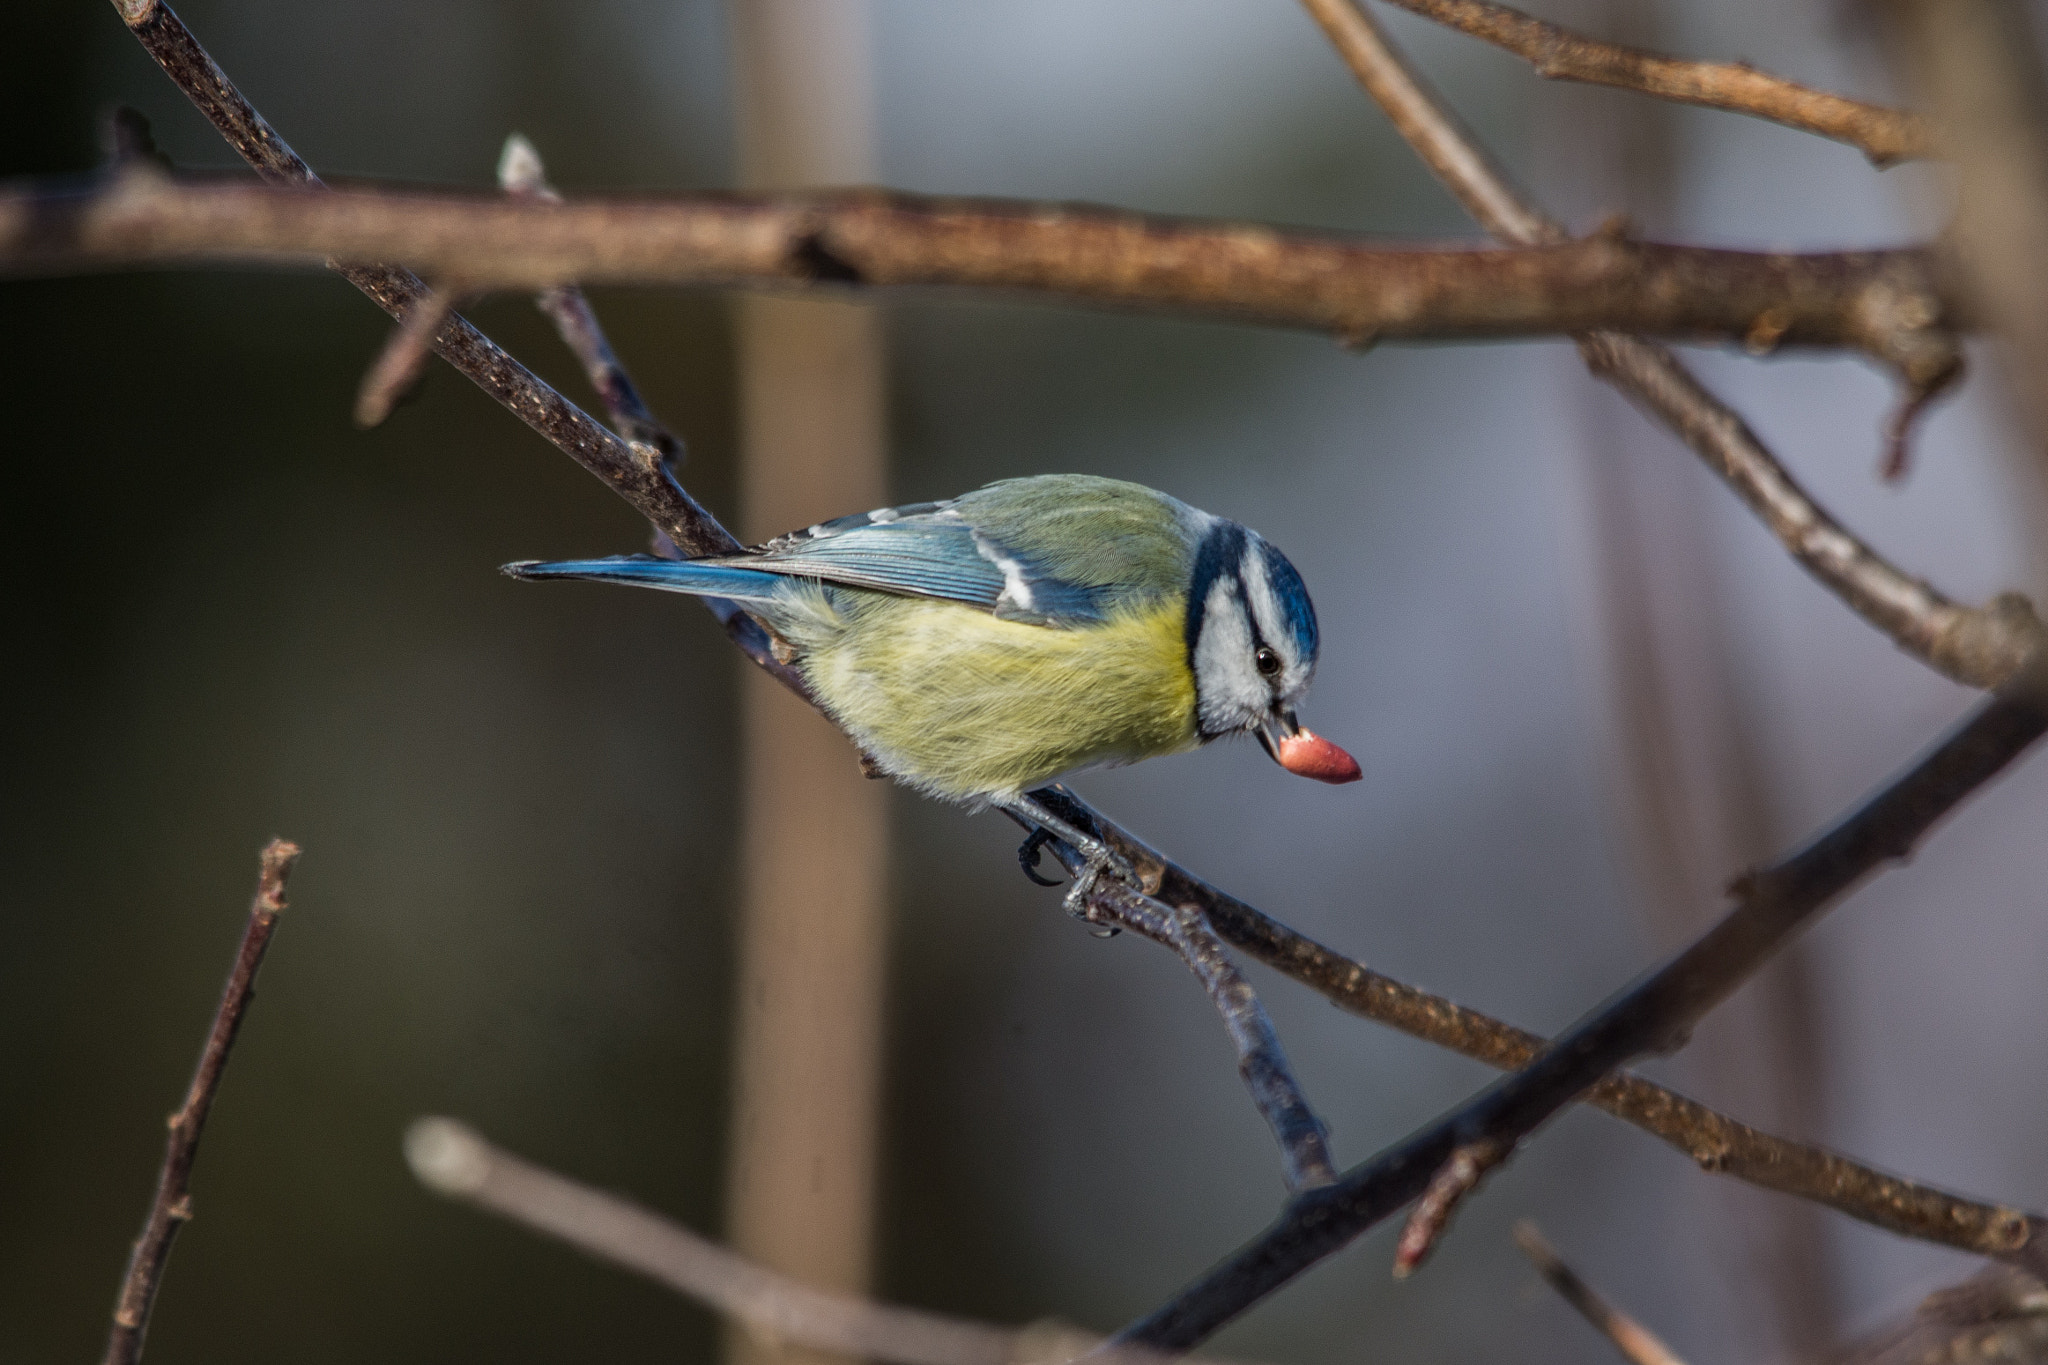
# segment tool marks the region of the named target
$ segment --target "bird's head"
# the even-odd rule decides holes
[[[1185,630],[1189,665],[1195,681],[1198,730],[1205,741],[1235,733],[1254,733],[1274,760],[1291,772],[1333,783],[1359,780],[1359,764],[1339,746],[1302,728],[1295,715],[1315,672],[1319,639],[1314,607],[1299,573],[1275,547],[1236,522],[1215,518],[1199,542],[1190,589]]]

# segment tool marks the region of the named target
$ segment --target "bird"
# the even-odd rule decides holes
[[[822,522],[734,554],[688,560],[642,555],[507,564],[503,572],[520,579],[584,579],[654,588],[732,603],[764,624],[820,705],[880,771],[927,795],[977,808],[997,807],[1077,848],[1089,864],[1073,891],[1123,860],[1027,793],[1066,773],[1094,766],[1127,764],[1250,733],[1289,772],[1335,784],[1359,780],[1362,769],[1343,748],[1301,727],[1296,714],[1316,670],[1320,633],[1307,587],[1288,558],[1256,532],[1143,485],[1093,475],[1053,474],[1000,480],[956,498],[885,508]]]

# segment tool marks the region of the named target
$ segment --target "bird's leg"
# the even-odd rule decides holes
[[[1138,886],[1136,875],[1128,862],[1107,845],[1053,812],[1031,795],[1020,795],[999,800],[995,804],[1027,827],[1035,827],[1037,832],[1064,841],[1082,857],[1085,865],[1075,877],[1063,901],[1068,913],[1078,918],[1088,919],[1087,898],[1101,874],[1109,872],[1133,887]],[[1026,845],[1035,853],[1036,847],[1028,840]]]

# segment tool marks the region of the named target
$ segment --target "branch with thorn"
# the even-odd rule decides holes
[[[183,1104],[169,1118],[166,1150],[149,1215],[133,1248],[117,1301],[103,1363],[107,1365],[134,1365],[141,1357],[152,1309],[176,1234],[193,1215],[189,1186],[202,1132],[254,990],[255,980],[280,913],[286,908],[285,884],[301,849],[289,841],[275,838],[260,854],[258,883],[245,930]]]

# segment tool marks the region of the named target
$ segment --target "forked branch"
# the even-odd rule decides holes
[[[1741,879],[1735,909],[1674,958],[1561,1035],[1533,1061],[1403,1141],[1347,1172],[1336,1185],[1299,1195],[1266,1232],[1112,1341],[1164,1349],[1188,1349],[1315,1263],[1422,1195],[1456,1153],[1485,1145],[1487,1164],[1496,1164],[1555,1112],[1633,1058],[1677,1045],[1696,1021],[1851,888],[1885,864],[1907,857],[1933,824],[2048,732],[2048,656],[2043,656],[2006,684],[1933,750],[1838,823],[1784,860]]]
[[[1978,609],[1961,605],[1892,564],[1833,518],[1803,488],[1739,415],[1698,382],[1668,351],[1635,335],[1603,329],[1578,338],[1587,366],[1671,428],[1761,518],[1804,569],[1900,647],[1954,680],[1987,687],[2010,675],[2048,636],[2026,600],[2010,595]],[[1359,0],[1302,0],[1351,70],[1426,164],[1486,230],[1505,241],[1532,244],[1561,241],[1565,229],[1519,191],[1498,164],[1392,43]],[[1956,356],[1938,345],[1904,364],[1909,377],[1907,403],[1917,409],[1956,376]]]
[[[1610,1075],[1580,1098],[1664,1141],[1708,1171],[1817,1203],[1897,1234],[2006,1260],[2048,1275],[2048,1222],[2014,1208],[1976,1201],[1873,1169],[1835,1153],[1767,1134],[1628,1072]],[[1356,1015],[1506,1071],[1523,1068],[1549,1045],[1549,1040],[1384,975],[1309,938],[1197,877],[1062,788],[1071,810],[1135,868],[1142,887],[1171,904],[1196,906],[1221,938]]]

